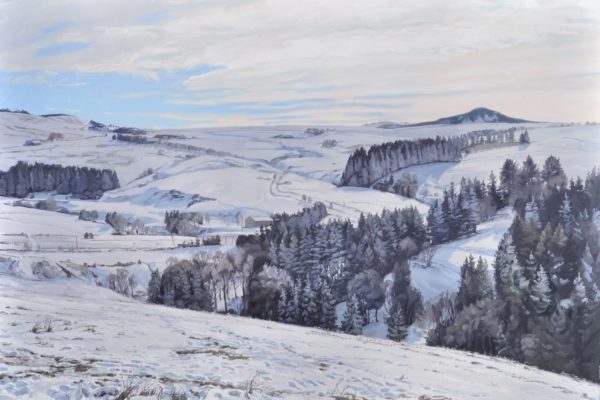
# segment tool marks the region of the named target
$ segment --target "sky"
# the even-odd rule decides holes
[[[541,121],[600,121],[600,1],[508,0],[473,1],[405,0],[305,0],[299,1],[275,0],[77,0],[0,0],[0,108],[23,109],[35,114],[66,113],[106,123],[149,128],[307,124],[359,125],[379,121],[417,122],[465,112],[480,106],[494,109],[510,116]]]

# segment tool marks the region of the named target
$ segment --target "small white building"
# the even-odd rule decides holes
[[[264,228],[272,225],[272,220],[270,217],[260,216],[250,216],[245,219],[244,227],[249,228],[259,228],[263,227]]]

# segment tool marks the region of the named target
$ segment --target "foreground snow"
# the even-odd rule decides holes
[[[600,387],[591,383],[484,356],[416,345],[409,346],[389,341],[350,336],[244,318],[203,313],[142,304],[104,289],[92,287],[74,280],[34,281],[0,275],[0,310],[2,314],[0,362],[0,397],[14,398],[53,399],[84,398],[98,396],[111,399],[131,385],[148,394],[161,392],[168,398],[173,394],[187,394],[189,398],[226,398],[245,397],[259,399],[359,398],[380,399],[416,398],[420,396],[443,396],[454,399],[574,399],[597,398]]]

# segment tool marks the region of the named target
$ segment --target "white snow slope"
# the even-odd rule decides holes
[[[74,117],[44,117],[0,112],[0,170],[6,170],[20,160],[116,169],[122,187],[94,201],[55,195],[58,205],[69,210],[70,214],[13,206],[14,198],[0,198],[0,254],[2,271],[19,277],[0,276],[0,354],[0,398],[85,398],[97,394],[109,397],[131,383],[187,392],[189,398],[200,397],[210,388],[207,398],[243,397],[253,381],[252,398],[352,398],[395,398],[441,395],[456,399],[513,397],[516,392],[520,398],[598,398],[597,386],[506,362],[463,353],[336,334],[265,322],[144,305],[76,280],[32,281],[31,265],[44,259],[78,272],[93,264],[92,272],[102,277],[124,266],[137,278],[142,295],[151,268],[165,269],[169,257],[189,258],[198,251],[229,250],[238,234],[256,231],[238,225],[239,216],[262,216],[277,212],[295,212],[320,200],[326,204],[330,217],[356,219],[361,212],[379,212],[383,209],[414,206],[424,213],[429,207],[423,202],[365,188],[340,188],[336,186],[347,159],[355,148],[401,139],[454,135],[478,129],[506,129],[513,124],[481,124],[411,127],[390,130],[371,127],[328,127],[324,134],[315,136],[305,132],[306,126],[262,127],[149,131],[150,139],[156,134],[173,134],[187,137],[142,145],[111,140],[112,133],[88,131],[88,125]],[[491,170],[498,171],[507,156],[520,163],[529,153],[539,165],[550,153],[559,157],[568,176],[583,175],[597,163],[600,150],[600,126],[527,124],[532,144],[494,148],[467,154],[460,163],[440,163],[408,168],[419,177],[421,199],[431,199],[452,181],[459,183],[461,176],[487,178]],[[513,219],[508,210],[479,226],[477,235],[436,247],[430,268],[412,264],[412,282],[427,300],[434,300],[442,291],[457,291],[460,265],[469,253],[492,260],[498,241]],[[165,235],[163,222],[164,212],[173,209],[209,214],[210,222],[204,225],[205,235],[220,234],[223,245],[178,249],[177,244],[193,238]],[[113,236],[102,214],[116,210],[130,220],[138,218],[154,231],[154,235]],[[97,210],[101,216],[94,222],[77,220],[80,209]],[[384,336],[386,326],[381,322],[364,327],[366,335]],[[44,327],[48,320],[53,331],[32,333],[36,324]],[[63,140],[44,141],[53,132],[63,133]],[[40,146],[22,146],[30,138],[43,141]],[[336,147],[322,147],[324,140],[336,140]],[[46,198],[49,194],[36,194],[28,203]],[[195,194],[207,200],[188,205]],[[94,240],[83,240],[85,232],[94,232]],[[419,342],[420,333],[411,333],[411,342]],[[178,190],[179,200],[170,194]]]
[[[502,360],[462,352],[333,333],[251,319],[190,311],[140,303],[101,288],[94,288],[76,281],[33,281],[0,275],[0,341],[0,398],[61,399],[114,398],[131,386],[134,395],[142,392],[147,395],[135,398],[157,398],[157,392],[168,398],[228,399],[233,398],[270,399],[404,399],[523,399],[534,400],[599,398],[600,387],[591,383]]]
[[[295,212],[318,201],[325,202],[331,218],[348,218],[355,220],[361,212],[378,212],[385,208],[416,207],[424,213],[429,207],[422,202],[365,188],[336,187],[347,158],[355,148],[400,139],[454,135],[478,129],[506,129],[511,126],[527,126],[532,141],[531,145],[505,146],[467,154],[460,163],[438,163],[407,168],[417,175],[421,184],[420,198],[430,199],[440,195],[441,189],[451,182],[459,183],[462,176],[487,179],[491,170],[498,171],[507,156],[520,163],[530,154],[540,166],[550,153],[559,157],[568,176],[582,176],[597,164],[600,151],[600,126],[530,123],[517,125],[497,123],[379,129],[375,127],[326,127],[325,133],[315,136],[305,132],[307,126],[288,126],[148,131],[148,136],[172,134],[186,137],[144,145],[113,141],[111,133],[90,131],[87,124],[74,117],[44,117],[11,113],[0,113],[0,170],[5,170],[21,160],[116,169],[122,188],[107,193],[98,201],[73,199],[68,196],[56,196],[57,204],[76,214],[81,209],[96,210],[101,214],[98,222],[79,221],[78,216],[12,206],[15,199],[0,197],[0,255],[20,261],[20,269],[27,271],[29,263],[43,259],[68,265],[96,264],[105,266],[135,262],[162,269],[169,257],[188,258],[197,251],[213,251],[217,248],[177,248],[177,244],[190,238],[165,236],[163,221],[165,211],[172,209],[200,212],[211,216],[211,222],[205,226],[205,235],[219,234],[223,239],[222,251],[233,247],[238,233],[255,231],[238,225],[238,216],[268,215],[274,212]],[[413,265],[413,284],[420,289],[426,300],[434,300],[442,291],[457,291],[460,265],[469,253],[491,259],[499,239],[508,227],[512,218],[510,214],[502,214],[479,226],[479,233],[472,237],[437,247],[430,269]],[[111,234],[112,229],[103,222],[103,213],[115,210],[131,220],[137,218],[157,231],[158,235],[117,237]],[[53,132],[63,133],[64,140],[46,141],[38,146],[22,146],[28,139],[44,140]],[[211,199],[188,206],[193,194]],[[324,140],[336,140],[337,146],[330,148],[321,146]],[[174,199],[169,194],[172,189],[181,192],[183,199]],[[82,240],[84,232],[94,232],[95,240]],[[149,167],[153,170],[151,175],[139,178]],[[48,195],[38,194],[29,203]]]

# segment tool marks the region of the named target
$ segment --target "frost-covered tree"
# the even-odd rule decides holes
[[[304,325],[305,323],[304,318],[303,320],[304,312],[303,313],[304,306],[303,301],[304,299],[302,286],[300,282],[296,282],[293,291],[293,295],[292,299],[288,303],[288,318],[293,321],[293,323],[300,325]]]
[[[518,183],[518,167],[516,163],[511,159],[507,159],[504,163],[501,170],[500,175],[500,181],[499,192],[501,197],[504,204],[509,204],[511,201],[511,193],[513,193]]]
[[[280,322],[289,323],[288,314],[289,310],[288,295],[287,291],[283,290],[282,290],[279,297],[277,305],[277,309],[278,321]]]
[[[517,359],[522,359],[520,342],[524,331],[524,327],[527,323],[527,317],[524,311],[524,300],[522,291],[530,285],[525,277],[523,268],[518,262],[515,248],[512,242],[512,238],[509,231],[503,237],[496,253],[495,269],[496,271],[496,291],[503,304],[501,315],[505,323],[503,331],[503,335],[505,339],[501,349],[499,349],[500,354]]]
[[[391,315],[388,317],[387,322],[388,327],[387,334],[387,338],[396,341],[401,341],[405,340],[408,334],[407,329],[406,322],[401,307],[396,307]]]
[[[117,234],[125,234],[127,229],[128,223],[127,219],[121,215],[116,212],[107,213],[105,218],[105,222],[111,226]]]
[[[320,296],[321,306],[320,325],[323,329],[332,330],[336,329],[335,299],[331,292],[331,290],[325,281],[320,288]]]
[[[190,306],[192,301],[192,296],[191,273],[192,265],[188,260],[183,260],[166,268],[162,275],[161,282],[161,289],[164,305],[173,306],[180,308],[186,308]]]
[[[214,307],[211,295],[204,280],[202,267],[196,264],[191,267],[190,275],[191,291],[192,290],[190,303],[187,308],[204,311],[212,311]],[[227,304],[225,300],[225,311],[227,311]]]
[[[571,233],[571,231],[575,222],[575,217],[573,213],[571,208],[571,204],[568,193],[565,193],[564,198],[559,211],[560,219],[565,232],[567,234]]]
[[[550,187],[560,187],[567,184],[567,179],[559,159],[553,156],[549,156],[545,161],[541,173],[541,177],[546,183]]]
[[[480,221],[479,217],[480,213],[480,205],[473,188],[469,189],[465,189],[463,204],[461,204],[462,208],[461,223],[462,228],[461,230],[463,234],[475,233],[477,225]]]
[[[448,347],[455,348],[487,354],[496,355],[499,339],[502,334],[502,325],[498,317],[499,309],[499,303],[493,299],[487,298],[470,305],[464,308],[450,323],[445,332],[443,339],[443,344]]]
[[[311,285],[310,281],[307,280],[303,286],[302,294],[302,304],[303,306],[301,311],[302,315],[302,320],[306,326],[318,326],[320,323],[320,317],[317,311],[316,295]]]
[[[428,221],[429,223],[431,240],[433,244],[443,243],[443,242],[447,241],[449,232],[448,225],[442,209],[441,204],[436,201],[430,209],[429,214]]]
[[[539,208],[536,202],[532,200],[532,201],[528,202],[525,207],[525,219],[524,217],[525,222],[531,223],[537,226],[538,228],[540,225],[540,221]]]
[[[487,263],[480,256],[477,263],[471,254],[465,260],[461,267],[461,276],[458,294],[457,293],[456,304],[459,311],[468,306],[480,300],[492,297],[491,281],[489,275]]]
[[[369,269],[355,275],[353,279],[348,284],[348,295],[357,297],[359,307],[358,311],[364,316],[366,320],[369,320],[369,310],[378,310],[383,304],[385,300],[385,294],[381,275],[374,269]]]
[[[531,285],[531,288],[529,292],[531,308],[534,313],[538,315],[546,313],[550,308],[553,301],[551,296],[552,296],[548,278],[545,270],[538,266],[534,280]]]
[[[346,310],[343,317],[342,324],[342,330],[347,333],[355,335],[359,335],[362,334],[363,323],[363,319],[358,309],[358,300],[355,296],[351,296],[348,300],[346,304]]]
[[[277,320],[278,316],[278,302],[282,291],[286,290],[291,284],[291,279],[289,274],[284,270],[268,264],[264,264],[261,270],[250,279],[249,285],[249,289],[251,296],[249,307],[249,312],[256,317],[269,320]]]
[[[161,278],[160,273],[157,268],[151,271],[151,277],[149,281],[147,292],[148,302],[158,304],[162,302],[161,293]]]

